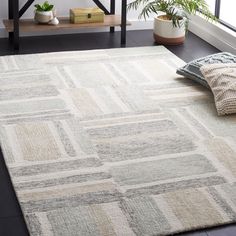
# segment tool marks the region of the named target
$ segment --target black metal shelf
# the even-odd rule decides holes
[[[19,7],[19,0],[8,0],[8,11],[9,15],[8,20],[4,20],[5,27],[9,34],[9,39],[13,44],[14,49],[18,51],[20,44],[20,30],[27,32],[27,26],[29,31],[37,31],[37,26],[39,31],[43,31],[42,26],[34,24],[32,20],[19,20],[23,15],[33,3],[36,0],[28,0],[20,10]],[[93,27],[110,27],[110,33],[113,33],[115,30],[115,26],[121,26],[121,45],[126,45],[126,31],[127,21],[127,0],[121,0],[121,12],[120,21],[115,14],[115,0],[110,0],[110,7],[109,11],[99,0],[92,0],[100,8],[101,8],[108,17],[105,17],[107,21],[102,24],[92,24],[90,25],[86,24],[82,25],[78,25],[78,26],[67,23],[57,27],[53,28],[54,29],[70,28]],[[53,29],[51,25],[44,27],[45,31]],[[110,19],[110,24],[108,23]]]

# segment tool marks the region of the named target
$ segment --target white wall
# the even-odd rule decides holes
[[[191,19],[189,28],[191,32],[192,32],[209,43],[217,48],[222,51],[227,51],[232,53],[236,55],[236,33],[224,26],[219,23],[214,23],[205,21],[201,16],[192,16]]]
[[[70,8],[81,7],[90,7],[95,6],[95,5],[92,0],[49,0],[50,3],[54,4],[57,11],[57,15],[60,16],[68,16],[69,14],[69,10]],[[127,29],[148,29],[152,28],[153,23],[152,20],[147,21],[141,20],[138,19],[139,10],[138,12],[134,11],[130,11],[129,13],[128,11],[128,19],[132,22],[132,26]],[[6,33],[3,27],[2,20],[3,19],[7,19],[8,15],[8,0],[0,0],[0,37],[6,37]],[[33,16],[34,7],[32,5],[24,15],[23,18],[32,18]],[[120,13],[121,5],[121,1],[123,0],[116,0],[116,10],[118,14]],[[101,0],[101,1],[109,10],[109,0]],[[93,29],[85,30],[81,30],[78,32],[97,31],[101,31],[101,27],[100,29],[96,29],[92,30]],[[27,0],[19,0],[20,4],[21,8]],[[44,2],[44,0],[36,0],[34,4]],[[70,33],[73,31],[68,31],[66,32]],[[117,29],[119,28],[118,26]],[[104,30],[103,28],[102,31]],[[57,32],[60,33],[62,32]]]

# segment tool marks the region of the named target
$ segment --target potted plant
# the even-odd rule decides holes
[[[190,14],[196,15],[197,11],[201,11],[207,20],[211,19],[215,19],[214,15],[210,11],[208,5],[205,0],[135,0],[128,4],[128,10],[132,9],[137,10],[141,5],[143,8],[139,16],[139,17],[143,17],[146,19],[152,13],[157,15],[154,19],[154,38],[157,43],[167,45],[175,45],[182,44],[185,39],[185,34],[188,28],[189,18]]]
[[[47,24],[54,19],[54,15],[53,10],[54,5],[49,4],[48,1],[45,1],[42,5],[38,4],[35,5],[35,18],[34,18],[37,23],[43,24]]]

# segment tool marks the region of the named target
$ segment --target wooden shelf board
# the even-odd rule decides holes
[[[31,32],[48,31],[66,29],[71,29],[88,28],[105,27],[116,26],[120,26],[121,24],[121,16],[117,15],[106,15],[104,18],[104,22],[100,23],[94,23],[78,24],[74,24],[70,23],[69,18],[65,17],[59,17],[60,24],[56,26],[52,25],[36,24],[33,19],[28,19],[20,20],[20,31],[23,32]],[[3,23],[5,27],[8,32],[13,32],[13,20],[3,20]],[[127,21],[127,25],[131,25],[130,22]]]

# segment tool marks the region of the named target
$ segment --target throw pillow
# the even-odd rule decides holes
[[[207,64],[224,63],[236,63],[236,55],[230,54],[232,53],[223,52],[221,53],[213,54],[205,57],[194,60],[188,63],[184,66],[178,69],[177,69],[176,73],[183,76],[193,80],[205,86],[205,87],[209,88],[209,87],[202,74],[200,70],[200,67]]]
[[[214,98],[218,114],[218,115],[222,115],[236,113],[236,63],[232,63],[228,64],[214,64],[202,66],[200,69],[212,91],[214,95]]]

